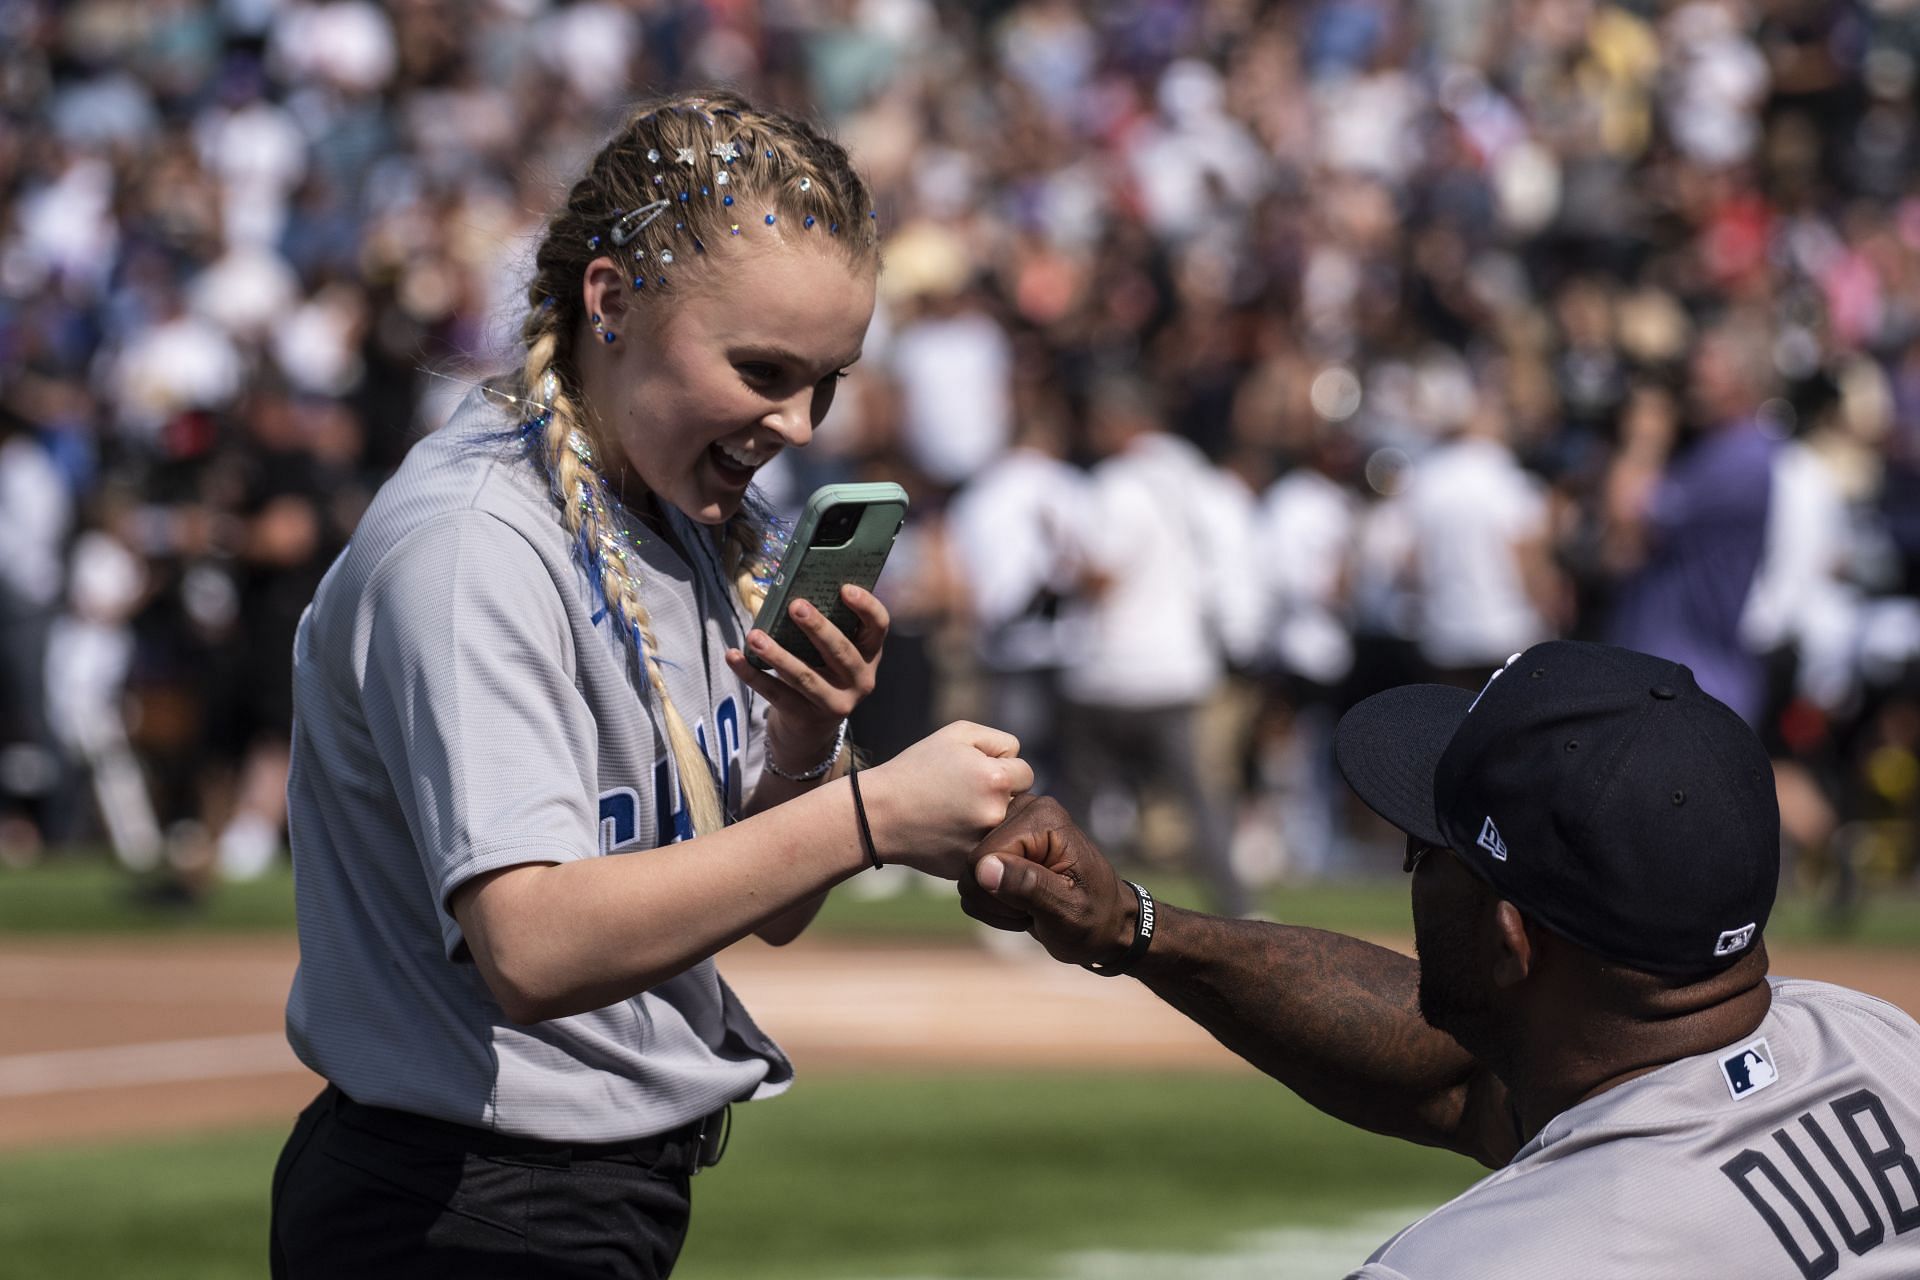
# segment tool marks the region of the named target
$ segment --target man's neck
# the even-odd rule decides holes
[[[1501,1074],[1507,1084],[1523,1142],[1531,1141],[1550,1121],[1570,1108],[1673,1063],[1723,1048],[1751,1035],[1770,1010],[1771,990],[1763,963],[1756,967],[1742,966],[1707,983],[1653,994],[1634,1011],[1581,1009],[1576,1001],[1555,1002]]]

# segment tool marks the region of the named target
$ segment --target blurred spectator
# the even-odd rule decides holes
[[[913,314],[903,321],[891,344],[890,363],[901,388],[901,435],[908,459],[930,479],[950,489],[968,480],[1005,449],[1010,435],[1011,344],[1001,325],[984,309],[976,292],[962,284],[958,287],[924,294]]]
[[[968,592],[979,660],[987,686],[986,721],[1016,735],[1044,790],[1058,778],[1059,681],[1063,670],[1080,659],[1082,648],[1068,609],[1085,576],[1076,550],[1087,522],[1084,474],[1064,461],[1067,424],[1037,407],[1020,421],[1012,447],[974,478],[953,505],[950,520],[955,557]]]
[[[0,727],[0,855],[8,863],[30,861],[39,851],[46,803],[53,793],[59,771],[47,712],[46,675],[50,630],[63,590],[62,549],[73,513],[65,482],[28,423],[8,406],[0,405]]]
[[[1740,626],[1765,546],[1778,442],[1756,415],[1774,387],[1766,335],[1754,324],[1730,320],[1704,334],[1689,370],[1692,407],[1702,438],[1634,491],[1618,490],[1613,517],[1639,546],[1643,560],[1623,587],[1612,630],[1614,642],[1688,664],[1702,688],[1757,725],[1764,707],[1765,664],[1743,639]]]
[[[1482,395],[1450,437],[1415,464],[1404,491],[1417,602],[1417,633],[1421,654],[1440,680],[1477,687],[1510,656],[1553,634],[1560,612],[1559,584],[1551,559],[1548,508],[1542,484],[1522,470],[1508,446],[1506,417],[1490,396]]]
[[[1270,806],[1260,824],[1282,834],[1285,867],[1296,876],[1312,876],[1325,870],[1337,852],[1339,792],[1332,754],[1332,730],[1340,708],[1339,693],[1353,670],[1355,654],[1350,622],[1351,554],[1358,528],[1358,502],[1348,483],[1353,466],[1350,444],[1342,433],[1323,428],[1305,459],[1269,487],[1260,507],[1257,540],[1268,608],[1262,629],[1266,687],[1251,760],[1254,791]]]
[[[1112,820],[1115,807],[1134,811],[1144,791],[1159,783],[1173,789],[1184,809],[1187,853],[1203,878],[1216,910],[1237,916],[1249,910],[1251,900],[1232,865],[1228,793],[1234,779],[1207,776],[1198,729],[1199,711],[1218,690],[1226,670],[1218,583],[1208,566],[1213,547],[1202,512],[1219,492],[1197,464],[1178,460],[1183,444],[1165,433],[1143,386],[1115,376],[1098,384],[1089,416],[1089,444],[1097,456],[1081,527],[1075,531],[1075,558],[1086,568],[1073,619],[1084,642],[1064,672],[1063,803],[1095,829],[1125,846],[1133,832]]]

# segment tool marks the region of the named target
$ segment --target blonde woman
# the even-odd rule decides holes
[[[779,944],[801,932],[832,885],[886,859],[952,878],[1032,777],[1008,734],[953,724],[868,773],[849,778],[845,717],[872,688],[889,618],[870,593],[845,589],[861,626],[849,637],[802,604],[793,613],[826,660],[813,670],[750,628],[776,539],[750,492],[756,468],[811,439],[869,326],[879,254],[868,193],[839,146],[800,121],[716,93],[642,106],[592,161],[546,229],[529,295],[524,368],[466,400],[447,427],[412,450],[322,584],[297,636],[291,814],[302,957],[287,1009],[292,1046],[330,1085],[298,1121],[275,1174],[272,1251],[275,1276],[665,1276],[689,1223],[688,1175],[713,1158],[726,1106],[786,1089],[793,1070],[715,972],[714,953],[751,932]]]

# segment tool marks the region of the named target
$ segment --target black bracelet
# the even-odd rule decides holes
[[[879,868],[884,865],[878,853],[874,842],[857,778],[858,768],[854,766],[849,768],[848,775],[854,803],[860,836],[866,854],[874,868]]]
[[[1114,977],[1125,975],[1146,952],[1154,934],[1155,924],[1155,905],[1150,893],[1139,884],[1129,881],[1124,881],[1136,896],[1138,905],[1132,942],[1120,958],[1111,963],[1093,962],[1081,966],[1101,976]]]

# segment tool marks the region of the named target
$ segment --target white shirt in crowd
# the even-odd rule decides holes
[[[946,317],[932,317],[912,323],[897,335],[890,359],[902,391],[904,444],[915,464],[938,483],[958,486],[1004,450],[1010,435],[1012,348],[1006,333],[994,319],[977,311]]]
[[[1202,521],[1196,518],[1191,477],[1169,462],[1168,437],[1145,437],[1092,469],[1086,520],[1079,534],[1085,562],[1108,580],[1105,590],[1080,602],[1074,613],[1084,627],[1082,653],[1062,672],[1062,691],[1073,701],[1096,706],[1142,708],[1195,704],[1210,695],[1224,672],[1213,620],[1217,604],[1203,549]]]
[[[1799,640],[1811,613],[1828,603],[1848,551],[1849,532],[1845,502],[1835,478],[1817,456],[1803,444],[1791,443],[1780,449],[1773,463],[1764,553],[1741,618],[1741,639],[1757,652],[1765,652]]]
[[[1497,441],[1467,436],[1438,447],[1414,465],[1405,496],[1418,587],[1417,636],[1424,658],[1444,668],[1493,664],[1547,637],[1548,628],[1527,594],[1516,547],[1546,533],[1547,508],[1541,485],[1520,468],[1509,449]]]
[[[71,522],[72,504],[67,485],[47,450],[31,437],[18,436],[0,445],[0,582],[20,601],[38,608],[49,608],[58,600],[62,585],[62,544]]]
[[[1357,516],[1353,495],[1320,471],[1305,466],[1288,472],[1270,487],[1262,503],[1256,535],[1267,607],[1265,658],[1282,670],[1328,686],[1347,676],[1353,660],[1352,640],[1344,618],[1343,600],[1348,551],[1356,535]]]
[[[1257,588],[1259,564],[1256,543],[1258,497],[1237,475],[1213,464],[1198,447],[1184,438],[1162,432],[1145,436],[1135,444],[1160,469],[1161,483],[1187,518],[1199,552],[1209,632],[1222,656],[1237,666],[1251,663],[1261,645],[1266,618],[1264,602]]]
[[[1038,670],[1063,665],[1074,657],[1071,623],[1058,613],[1047,617],[1033,607],[1049,590],[1063,600],[1075,591],[1078,568],[1073,547],[1086,522],[1087,479],[1081,470],[1035,449],[1018,446],[988,465],[960,493],[950,510],[949,525],[955,559],[968,588],[981,659],[998,671]]]

